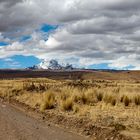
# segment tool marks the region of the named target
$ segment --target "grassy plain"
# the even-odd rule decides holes
[[[27,105],[43,113],[46,112],[50,112],[54,114],[52,115],[74,118],[75,120],[80,118],[81,119],[89,120],[93,124],[102,128],[109,128],[117,130],[121,133],[126,135],[131,136],[135,139],[140,139],[140,81],[136,80],[92,80],[53,80],[45,78],[38,78],[34,79],[29,78],[27,79],[21,78],[23,79],[7,80],[0,80],[0,96],[2,99],[11,100],[11,99]],[[88,131],[86,135],[90,135],[90,131]]]

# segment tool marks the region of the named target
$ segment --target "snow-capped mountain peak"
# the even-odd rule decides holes
[[[45,60],[43,60],[39,65],[38,63],[38,68],[43,69],[54,69],[52,70],[62,69],[62,66],[59,64],[57,63],[59,62],[53,59],[49,61]]]
[[[57,70],[72,70],[73,68],[74,67],[70,64],[59,64],[57,60],[53,59],[49,61],[48,60],[44,60],[40,63],[39,64],[29,68],[30,69],[42,69]]]

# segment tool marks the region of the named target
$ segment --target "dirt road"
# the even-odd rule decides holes
[[[0,100],[0,140],[87,140],[87,138],[85,138],[76,134],[74,134],[65,130],[52,125],[51,126],[46,123],[40,121],[26,115],[26,114],[19,110],[14,108],[8,104],[3,103],[2,104]]]

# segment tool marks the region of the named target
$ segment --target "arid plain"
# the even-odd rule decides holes
[[[24,77],[21,77],[21,71],[17,72],[15,76],[13,71],[11,71],[6,74],[7,71],[2,71],[6,73],[1,75],[0,86],[0,97],[2,102],[5,102],[19,108],[23,108],[23,112],[29,112],[27,111],[35,112],[34,116],[35,115],[41,115],[41,119],[64,128],[68,128],[68,130],[84,136],[89,137],[93,139],[102,140],[106,139],[111,140],[127,140],[131,139],[140,140],[140,71],[86,71],[62,72],[41,71],[40,73],[37,71],[32,71],[24,72]]]

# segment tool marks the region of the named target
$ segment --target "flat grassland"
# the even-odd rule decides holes
[[[45,78],[22,78],[9,80],[3,79],[0,80],[0,98],[4,100],[10,101],[14,101],[23,105],[25,105],[43,114],[45,119],[57,124],[67,127],[85,135],[88,135],[101,140],[106,138],[110,140],[116,138],[116,140],[127,139],[131,139],[130,136],[134,139],[139,140],[140,138],[140,81],[139,74],[140,72],[136,72],[136,74],[132,74],[128,72],[120,74],[115,73],[113,78],[112,76],[113,74],[108,72],[104,77],[103,72],[99,73],[100,72],[96,73],[90,73],[80,76],[80,78],[74,79],[68,78],[70,79],[58,78],[57,80]]]

